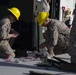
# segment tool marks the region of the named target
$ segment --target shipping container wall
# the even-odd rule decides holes
[[[33,5],[34,1],[35,0],[8,0],[10,1],[7,0],[7,2],[4,0],[3,2],[2,0],[3,4],[1,2],[0,6],[0,19],[7,15],[7,8],[16,7],[20,9],[21,13],[21,15],[20,20],[13,24],[12,27],[19,32],[20,35],[18,37],[15,41],[14,45],[17,47],[18,46],[19,47],[23,47],[27,49],[30,48],[28,49],[32,48],[33,42],[34,41],[33,36],[32,36],[34,31],[34,27],[32,26],[34,26],[33,15],[33,9],[34,3]]]

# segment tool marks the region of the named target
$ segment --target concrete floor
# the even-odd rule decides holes
[[[30,70],[35,71],[47,73],[58,75],[76,75],[75,73],[69,72],[65,72],[55,67],[48,67],[46,70],[46,67],[41,67],[34,65],[42,61],[38,60],[29,62],[22,62],[22,61],[18,63],[9,63],[4,61],[6,60],[0,59],[0,75],[28,75]],[[69,61],[70,57],[68,54],[61,54],[63,55],[59,55],[56,57],[60,57],[64,59],[64,58],[69,60],[67,60],[67,61],[71,62]]]

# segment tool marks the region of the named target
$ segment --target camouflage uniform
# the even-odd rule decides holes
[[[48,2],[46,1],[48,0],[42,0],[42,3],[43,11],[48,12],[50,11],[50,6]]]
[[[43,9],[42,10],[49,13],[50,9],[50,6],[48,2],[46,1],[48,0],[42,0],[42,7]],[[45,27],[42,27],[42,33],[44,33],[46,29]]]
[[[72,27],[70,33],[69,48],[69,52],[68,52],[71,57],[71,61],[72,63],[76,63],[76,14],[75,16],[76,13],[76,9],[75,7],[74,14],[75,15],[73,20]]]
[[[57,50],[61,49],[59,50],[64,50],[68,48],[68,47],[69,40],[68,42],[69,38],[70,29],[62,22],[54,19],[50,19],[50,21],[48,25],[47,24],[47,29],[44,34],[45,41],[44,44],[48,49],[48,51],[51,55],[54,49],[55,50],[56,49]]]
[[[10,55],[14,57],[15,57],[15,55],[11,47],[10,48],[9,39],[10,39],[8,35],[9,35],[11,27],[11,25],[10,20],[6,17],[4,18],[0,21],[0,56],[4,57],[8,57],[6,56]]]

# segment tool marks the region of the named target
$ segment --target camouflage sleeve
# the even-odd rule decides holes
[[[48,12],[49,12],[50,8],[50,6],[48,2],[46,1],[48,0],[42,0],[42,5],[43,11]]]
[[[5,40],[9,38],[8,35],[9,35],[7,26],[5,22],[2,22],[0,25],[1,25],[0,28],[0,40]]]
[[[57,45],[58,39],[58,29],[54,24],[53,26],[49,28],[49,35],[48,40],[45,41],[45,45],[48,46],[52,47],[56,45]]]

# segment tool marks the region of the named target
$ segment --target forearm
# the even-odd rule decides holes
[[[1,36],[0,39],[1,40],[9,40],[10,38],[9,37],[5,37]]]
[[[9,40],[12,36],[10,33],[8,36]]]

